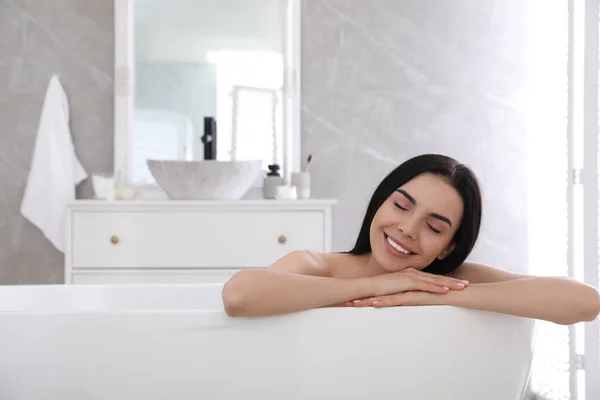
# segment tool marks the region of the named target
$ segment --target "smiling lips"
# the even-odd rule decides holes
[[[392,238],[388,235],[384,233],[387,244],[390,246],[395,250],[400,253],[404,255],[415,255],[416,253],[414,252],[405,245],[398,241]]]

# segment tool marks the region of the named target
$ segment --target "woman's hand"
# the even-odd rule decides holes
[[[411,292],[406,292],[383,296],[373,297],[365,299],[357,300],[350,302],[345,302],[344,305],[350,307],[369,307],[380,308],[400,306],[417,306],[443,304],[443,299],[444,295],[440,294],[421,291],[409,291]]]
[[[444,294],[451,290],[462,290],[468,285],[469,281],[460,280],[445,276],[432,274],[420,271],[413,268],[409,268],[398,272],[385,274],[370,278],[373,288],[373,292],[377,295],[366,299],[352,301],[343,303],[348,306],[372,306],[377,299],[383,300],[385,297],[389,303],[393,297],[397,303],[402,298],[402,301],[410,301],[413,292],[426,292],[440,294]]]
[[[413,268],[409,268],[398,272],[384,274],[369,278],[373,287],[373,291],[376,296],[381,296],[412,291],[422,291],[436,293],[446,293],[450,290],[462,290],[468,283],[468,281],[464,281],[446,276],[432,274],[417,270]]]

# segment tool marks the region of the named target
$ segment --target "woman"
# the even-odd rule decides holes
[[[479,184],[469,168],[446,156],[429,154],[412,158],[395,169],[382,181],[373,194],[354,248],[343,254],[321,254],[309,251],[293,251],[264,270],[243,270],[234,275],[225,285],[222,293],[226,312],[230,316],[267,316],[330,306],[377,307],[435,305],[449,305],[545,320],[565,325],[594,320],[600,311],[600,296],[595,288],[565,277],[537,277],[509,272],[465,260],[475,245],[480,229],[482,202]]]

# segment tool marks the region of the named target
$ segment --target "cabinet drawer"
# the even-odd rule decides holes
[[[320,211],[296,211],[292,212],[270,211],[150,212],[73,212],[72,217],[72,268],[107,268],[155,267],[188,268],[228,268],[265,267],[292,250],[303,249],[323,252],[325,247],[324,228],[324,213]]]
[[[175,284],[198,283],[208,283],[223,284],[233,276],[239,270],[231,269],[222,269],[218,270],[132,270],[94,271],[89,270],[72,273],[71,280],[71,284]]]

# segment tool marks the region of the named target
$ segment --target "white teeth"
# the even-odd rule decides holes
[[[387,239],[388,243],[397,250],[407,255],[412,254],[412,252],[403,248],[395,242],[388,236]]]

